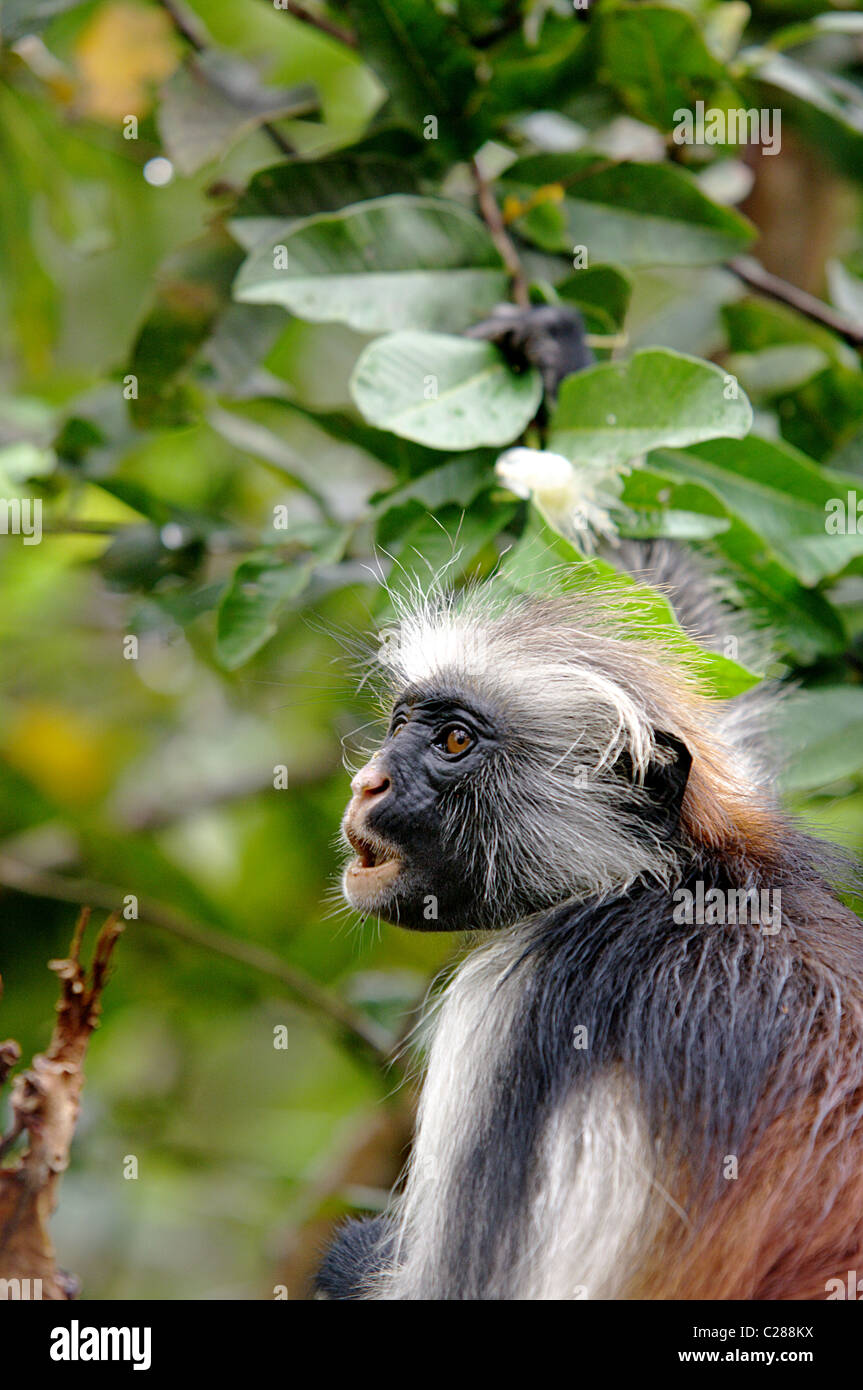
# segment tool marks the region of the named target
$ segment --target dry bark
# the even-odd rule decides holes
[[[13,1078],[10,1095],[11,1125],[0,1141],[0,1281],[29,1281],[28,1296],[60,1301],[77,1296],[78,1280],[58,1269],[49,1230],[49,1219],[56,1206],[60,1181],[68,1165],[83,1083],[83,1064],[90,1036],[97,1025],[111,954],[124,925],[115,914],[107,919],[97,937],[89,973],[80,960],[82,940],[89,918],[89,909],[84,908],[77,922],[68,958],[48,962],[61,981],[56,1020],[48,1051],[35,1057],[30,1067]],[[0,1043],[0,1087],[21,1055],[19,1046],[12,1040]],[[26,1134],[26,1147],[10,1165],[2,1166],[3,1158]],[[6,1297],[21,1297],[20,1284],[11,1289],[7,1283],[2,1286]]]

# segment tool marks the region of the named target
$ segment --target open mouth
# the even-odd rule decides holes
[[[352,827],[345,827],[346,838],[355,852],[356,857],[347,865],[346,876],[349,881],[360,882],[369,885],[382,886],[396,878],[401,868],[401,862],[395,850],[374,834],[367,831],[359,832]]]

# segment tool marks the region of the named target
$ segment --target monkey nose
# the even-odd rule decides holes
[[[351,789],[355,797],[364,799],[383,795],[390,788],[390,780],[382,768],[373,761],[368,764],[358,772],[351,782]]]

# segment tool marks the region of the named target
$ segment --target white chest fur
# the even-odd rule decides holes
[[[610,1069],[552,1109],[537,1128],[517,1254],[490,1261],[479,1277],[479,1297],[521,1299],[613,1298],[620,1296],[663,1215],[662,1190],[656,1186],[646,1127],[621,1070]],[[466,1215],[457,1199],[463,1155],[486,1126],[490,1108],[500,1102],[499,1062],[507,1053],[522,986],[518,974],[508,974],[521,944],[508,934],[470,956],[454,976],[436,1010],[416,1140],[404,1192],[397,1209],[400,1234],[398,1259],[380,1287],[380,1297],[402,1299],[462,1297],[447,1291],[444,1254],[463,1233],[454,1230],[454,1223],[475,1219],[478,1227],[493,1228],[495,1211],[474,1209]],[[492,1160],[507,1163],[506,1142]]]

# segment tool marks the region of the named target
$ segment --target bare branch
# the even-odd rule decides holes
[[[48,963],[62,981],[57,1016],[47,1052],[34,1057],[31,1067],[14,1078],[11,1094],[12,1123],[0,1141],[0,1158],[9,1151],[22,1135],[27,1134],[27,1147],[13,1166],[0,1168],[0,1280],[38,1281],[35,1297],[57,1301],[76,1296],[78,1281],[57,1269],[48,1223],[56,1206],[60,1181],[69,1161],[83,1083],[83,1064],[90,1037],[98,1023],[111,955],[124,926],[116,913],[108,917],[97,938],[89,973],[81,963],[81,946],[90,915],[89,907],[81,909],[67,958]],[[4,1075],[20,1054],[16,1044],[2,1044]]]
[[[764,269],[756,260],[746,257],[736,257],[727,263],[727,268],[742,282],[762,295],[787,305],[811,320],[820,324],[844,339],[850,345],[859,350],[863,349],[863,327],[812,295]]]
[[[295,18],[346,45],[352,47],[357,47],[356,37],[327,18],[312,11],[296,0],[288,0],[285,4],[279,7],[284,9]]]
[[[506,229],[502,215],[491,187],[483,175],[475,156],[471,163],[479,209],[497,249],[511,278],[512,293],[515,303],[523,307],[529,306],[528,281],[514,244]]]

